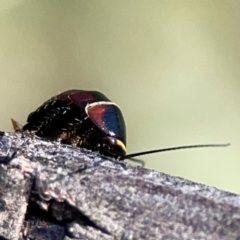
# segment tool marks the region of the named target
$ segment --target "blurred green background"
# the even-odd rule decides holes
[[[240,26],[240,1],[230,1],[154,0],[142,1],[124,0],[118,1],[106,0],[50,1],[0,0],[0,92],[1,96],[0,113],[1,130],[12,131],[10,117],[24,124],[28,114],[50,97],[71,88],[99,90],[120,106],[127,122],[128,138],[128,153],[133,152],[180,145],[204,143],[231,143],[231,147],[223,148],[185,150],[158,154],[142,157],[146,162],[146,167],[206,184],[230,191],[240,193]]]

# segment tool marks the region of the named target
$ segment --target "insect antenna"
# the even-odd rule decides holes
[[[126,160],[127,159],[131,161],[139,164],[143,167],[145,166],[145,162],[143,160],[137,159],[133,157],[126,157],[126,155],[122,157],[121,156],[120,160]]]
[[[226,147],[230,145],[230,143],[225,143],[227,144],[205,144],[191,145],[181,146],[165,148],[152,150],[139,152],[125,155],[126,156],[121,156],[121,160],[129,159],[130,160],[134,162],[140,163],[143,167],[145,165],[144,162],[144,161],[134,158],[136,157],[144,155],[156,153],[161,152],[171,151],[176,150],[186,149],[193,148],[197,148],[214,147]]]

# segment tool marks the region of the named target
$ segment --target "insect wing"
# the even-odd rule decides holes
[[[58,95],[57,98],[58,100],[65,101],[71,101],[81,109],[84,110],[87,104],[88,104],[101,101],[110,101],[106,96],[101,93],[97,91],[93,91],[77,90],[68,90],[70,91],[63,92],[63,93]]]

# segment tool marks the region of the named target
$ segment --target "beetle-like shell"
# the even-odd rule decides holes
[[[29,114],[27,122],[21,130],[34,132],[37,136],[51,140],[59,139],[62,143],[71,144],[75,144],[79,146],[98,151],[106,155],[110,155],[114,157],[119,157],[126,154],[126,129],[124,119],[120,109],[116,104],[111,102],[105,95],[97,91],[74,90],[70,90],[53,97],[44,103],[35,111]]]

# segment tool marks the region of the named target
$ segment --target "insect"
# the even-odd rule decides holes
[[[97,151],[104,155],[113,157],[120,160],[129,159],[143,155],[153,153],[187,148],[206,147],[213,147],[226,146],[229,144],[216,144],[194,145],[174,147],[141,152],[130,154],[126,154],[126,127],[123,115],[118,105],[112,102],[104,95],[97,91],[78,90],[74,89],[63,92],[51,98],[30,114],[27,119],[27,123],[21,128],[18,123],[12,119],[12,123],[15,131],[29,131],[44,139],[51,140],[58,140],[62,143],[69,144]],[[139,162],[143,165],[143,161],[135,159],[135,161]]]

